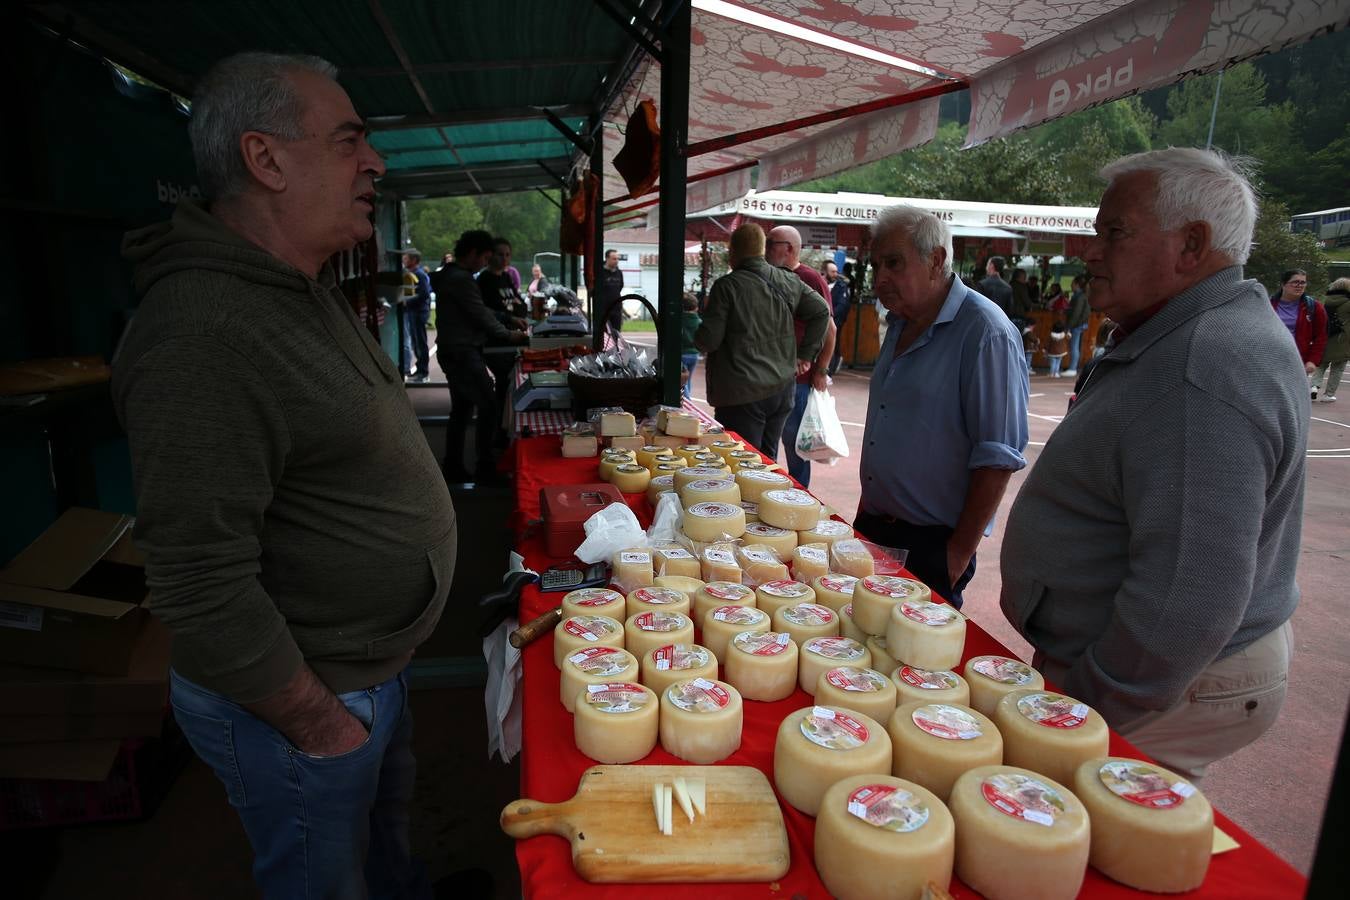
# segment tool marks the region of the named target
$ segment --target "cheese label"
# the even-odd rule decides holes
[[[804,649],[825,657],[847,661],[854,661],[862,658],[866,652],[865,648],[857,642],[849,638],[843,637],[821,637],[811,639],[805,644]]]
[[[841,616],[851,619],[853,611],[853,604],[850,602],[840,609]]]
[[[643,587],[637,589],[634,593],[635,598],[643,603],[651,605],[665,605],[682,603],[685,599],[685,595],[680,592],[670,588],[658,587]]]
[[[621,563],[642,564],[649,564],[651,561],[651,556],[649,552],[643,551],[623,551],[619,554]]]
[[[979,722],[968,712],[959,708],[943,704],[929,704],[915,709],[911,717],[915,725],[928,734],[947,740],[972,740],[984,735]]]
[[[725,549],[708,549],[704,551],[704,556],[707,561],[711,563],[727,565],[735,565],[735,560],[733,552]],[[730,582],[720,582],[724,584],[730,584]]]
[[[758,470],[767,470],[767,466],[763,463],[751,460],[741,461],[737,460],[737,472],[748,472]]]
[[[1057,792],[1039,779],[1018,773],[1005,772],[988,776],[981,782],[981,792],[985,800],[996,809],[1011,817],[1048,827],[1053,826],[1058,817],[1066,812],[1065,800]]]
[[[1020,698],[1017,702],[1018,711],[1026,718],[1042,726],[1065,729],[1079,728],[1085,721],[1090,711],[1088,706],[1068,697],[1051,693],[1037,692]]]
[[[656,467],[657,471],[673,473],[677,471],[681,471],[686,467],[682,464],[674,461],[658,463]],[[673,474],[672,477],[672,485],[673,483]]]
[[[754,501],[742,501],[740,504],[748,516],[753,515],[758,516],[758,503]],[[758,523],[749,523],[753,525]]]
[[[760,456],[755,452],[742,449],[735,449],[728,456],[739,460],[758,461]]]
[[[667,448],[661,447],[654,445],[647,445],[642,448],[643,452],[660,456],[663,455]]]
[[[756,608],[737,605],[729,605],[717,608],[713,613],[713,618],[718,621],[736,624],[754,625],[760,623],[766,618],[766,614]]]
[[[1022,662],[1004,657],[992,656],[979,659],[973,663],[972,668],[977,672],[990,679],[1004,684],[1015,685],[1029,684],[1035,679],[1034,670]]]
[[[779,562],[777,556],[770,551],[757,549],[750,549],[741,551],[744,558],[753,562],[775,564]]]
[[[763,632],[747,632],[738,633],[731,642],[739,649],[746,653],[757,656],[776,656],[785,652],[791,640],[790,635],[785,633]]]
[[[563,627],[565,632],[588,641],[593,641],[614,634],[615,630],[612,622],[604,617],[588,616],[573,616],[567,620]]]
[[[900,599],[908,597],[914,592],[914,583],[908,579],[884,575],[873,575],[862,578],[862,585],[870,592],[879,596]],[[838,544],[835,552],[839,551]]]
[[[807,585],[793,580],[775,580],[760,584],[759,589],[772,596],[784,598],[792,598],[806,596],[811,592]],[[767,551],[745,551],[744,555],[750,559],[752,553],[766,555],[773,558],[763,561],[770,562],[777,562],[777,558]]]
[[[889,785],[871,784],[859,787],[849,794],[846,808],[849,813],[875,827],[894,832],[903,833],[913,831],[927,823],[930,814],[927,806],[910,792]]]
[[[801,719],[800,728],[804,737],[816,744],[831,750],[850,750],[863,746],[868,741],[869,733],[865,725],[844,712],[817,706]]]
[[[817,501],[807,492],[797,489],[787,489],[785,490],[774,490],[767,492],[766,496],[772,499],[789,505],[804,506],[816,505]]]
[[[689,621],[682,615],[677,613],[667,613],[659,611],[652,611],[638,614],[633,623],[641,630],[651,632],[669,632],[679,630]]]
[[[825,551],[816,547],[800,547],[796,549],[802,560],[813,562],[820,564],[826,564],[828,558]]]
[[[688,444],[690,445],[685,445],[680,448],[681,451],[695,454],[703,452],[703,446],[699,444]]]
[[[744,512],[737,508],[724,503],[714,502],[703,502],[690,507],[686,510],[692,515],[703,518],[726,518],[735,516],[737,512]]]
[[[693,481],[686,485],[686,490],[697,492],[724,491],[734,483],[728,480],[710,479],[701,479],[703,480]]]
[[[599,712],[615,714],[628,713],[640,710],[650,702],[651,698],[650,694],[638,685],[630,683],[607,683],[588,685],[584,701]]]
[[[1195,787],[1185,782],[1171,780],[1167,774],[1158,769],[1138,761],[1109,761],[1100,768],[1099,777],[1104,786],[1113,793],[1127,801],[1151,809],[1172,809],[1180,806],[1195,793]]]
[[[623,596],[613,590],[602,588],[589,588],[570,592],[564,599],[576,606],[583,607],[598,607],[610,605],[616,602],[623,602]]]
[[[721,441],[715,441],[710,445],[715,448],[732,451],[739,450],[740,446],[737,442],[723,440]]]
[[[910,685],[927,690],[941,690],[957,688],[960,682],[955,674],[949,671],[932,671],[905,665],[899,669],[900,678]]]
[[[805,603],[783,609],[782,614],[785,620],[795,625],[808,626],[821,626],[828,625],[834,621],[835,617],[834,612],[827,607],[809,603]]]
[[[702,678],[698,678],[674,684],[667,689],[667,695],[672,703],[681,709],[696,712],[715,712],[727,707],[730,701],[730,696],[726,689],[715,683]]]
[[[710,657],[710,652],[704,648],[696,645],[674,644],[663,646],[651,652],[655,667],[659,671],[683,670],[701,668],[708,664]]]
[[[837,688],[845,691],[862,692],[875,692],[881,690],[885,685],[885,679],[874,671],[848,666],[843,666],[829,670],[826,675],[827,682]]]
[[[765,469],[759,470],[752,470],[742,469],[742,474],[748,479],[756,481],[790,483],[790,479],[786,476],[774,471]]]
[[[646,467],[630,463],[619,465],[616,469],[617,472],[624,473],[635,473],[647,471]]]
[[[955,609],[946,605],[923,601],[903,601],[899,604],[902,614],[909,619],[929,627],[941,627],[956,621],[958,614]]]
[[[670,548],[668,549],[662,549],[657,552],[666,559],[694,559],[693,555],[688,551],[682,548]]]
[[[749,598],[753,593],[748,587],[730,582],[708,582],[704,588],[706,593],[717,598],[730,601],[737,601]],[[708,550],[707,554],[710,561],[732,563],[731,552],[720,550]],[[712,554],[726,555],[726,560],[720,558],[714,559]]]
[[[602,677],[619,674],[628,665],[622,653],[612,648],[602,647],[591,647],[582,650],[568,657],[568,661],[588,675]]]
[[[785,535],[789,532],[785,529],[757,522],[748,524],[746,529],[747,533],[758,536],[777,537]]]
[[[696,481],[713,480],[727,480],[721,477],[724,473],[721,469],[708,466],[693,466],[685,469],[686,474],[692,476]]]
[[[848,534],[851,530],[847,524],[829,519],[823,519],[805,533],[826,536],[836,536]]]

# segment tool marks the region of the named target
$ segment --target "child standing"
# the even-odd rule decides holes
[[[1055,378],[1061,377],[1060,369],[1064,357],[1068,355],[1069,347],[1069,333],[1064,321],[1056,321],[1052,328],[1046,350],[1046,355],[1050,365],[1050,377]]]
[[[1039,339],[1034,332],[1034,324],[1028,323],[1022,327],[1022,338],[1024,351],[1029,375],[1032,373],[1032,361],[1035,354],[1040,348],[1040,343]]]
[[[694,336],[700,326],[702,321],[698,311],[698,300],[692,292],[684,292],[682,300],[683,311],[681,323],[682,333],[681,362],[686,374],[682,388],[682,393],[685,398],[691,398],[693,374],[699,359],[699,351],[694,342]]]

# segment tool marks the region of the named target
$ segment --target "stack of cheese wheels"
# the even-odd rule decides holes
[[[736,560],[743,573],[743,580],[755,584],[788,579],[788,567],[780,561],[776,553],[766,545],[750,544],[736,547]]]
[[[830,567],[832,571],[860,578],[873,575],[875,571],[875,560],[866,543],[856,538],[845,538],[834,542],[831,546],[831,560]]]
[[[947,804],[961,836],[956,848],[955,873],[965,884],[990,900],[1023,900],[1031,896],[1043,900],[1070,900],[1077,897],[1083,882],[1090,850],[1089,816],[1082,803],[1069,789],[1039,774],[1012,766],[980,766],[963,774],[954,786]]]
[[[777,579],[759,583],[755,589],[758,607],[772,616],[781,609],[802,603],[814,603],[816,599],[814,590],[806,584],[788,579]]]
[[[722,582],[741,583],[742,571],[736,560],[734,548],[731,544],[709,546],[701,552],[701,565],[704,582]]]
[[[839,609],[841,635],[852,639],[864,645],[871,636],[857,627],[852,615],[853,611],[853,605],[851,601]],[[850,576],[838,576],[842,578]]]
[[[673,588],[654,586],[637,588],[628,594],[626,600],[626,618],[641,613],[655,610],[670,613],[680,613],[688,615],[691,607],[688,597],[681,591]]]
[[[757,607],[754,591],[738,582],[711,581],[706,583],[694,593],[692,618],[700,632],[705,626],[705,618],[709,612],[723,606],[735,605]]]
[[[696,579],[701,579],[701,567],[698,558],[681,544],[670,540],[652,543],[654,574],[658,576],[681,576]]]
[[[760,522],[746,525],[745,542],[767,546],[774,551],[780,560],[785,562],[791,559],[798,542],[797,532]]]
[[[620,465],[631,464],[636,464],[636,456],[633,451],[623,450],[607,450],[601,456],[598,467],[599,479],[607,482],[611,481],[614,472]]]
[[[770,631],[771,619],[766,613],[751,606],[728,605],[713,609],[705,617],[701,631],[702,644],[710,649],[721,663],[725,663],[727,656],[727,647],[731,639],[744,631],[765,632]]]
[[[702,677],[673,683],[661,694],[660,741],[663,749],[682,760],[696,764],[710,764],[720,761],[735,752],[740,747],[743,722],[743,703],[738,691],[724,682]]]
[[[654,506],[658,504],[661,493],[674,492],[673,478],[673,474],[662,474],[653,477],[650,481],[645,495],[648,502]]]
[[[962,669],[970,691],[971,706],[988,716],[992,716],[1001,698],[1009,692],[1025,689],[1039,690],[1044,688],[1044,680],[1040,673],[1024,663],[1014,659],[995,655],[988,655],[971,658]]]
[[[799,651],[797,645],[787,633],[744,631],[735,635],[728,644],[724,659],[724,679],[738,689],[744,699],[770,702],[783,699],[792,694],[797,685]]]
[[[816,705],[803,708],[787,716],[779,727],[774,750],[774,784],[785,801],[803,813],[813,816],[817,814],[826,790],[841,779],[853,775],[889,775],[891,760],[891,742],[884,728],[872,718],[854,710],[837,707]]]
[[[585,755],[601,763],[616,764],[630,763],[645,757],[654,749],[657,740],[660,706],[657,695],[647,687],[631,682],[588,684],[576,700],[574,712],[574,737],[577,748]]]
[[[734,460],[730,462],[735,473],[743,471],[772,471],[772,467],[757,459],[753,460]]]
[[[891,679],[897,690],[897,705],[913,702],[934,703],[963,706],[970,706],[970,691],[964,679],[953,671],[945,670],[928,670],[902,664],[891,672]]]
[[[966,618],[950,605],[906,597],[899,600],[891,609],[885,631],[886,645],[892,658],[919,667],[938,670],[949,669],[959,664],[964,648],[966,629]]]
[[[706,648],[696,644],[668,644],[649,651],[641,659],[641,682],[659,695],[670,685],[678,681],[695,678],[716,679],[718,672],[717,658]]]
[[[785,475],[765,469],[752,469],[742,468],[735,474],[735,479],[740,487],[743,499],[759,503],[761,520],[764,522],[762,496],[771,490],[791,489],[791,479]]]
[[[648,487],[652,476],[650,470],[635,463],[624,463],[613,470],[610,481],[621,493],[644,493]]]
[[[684,613],[650,610],[632,615],[626,620],[624,646],[636,657],[640,658],[650,651],[666,644],[685,643],[694,644],[694,632],[692,620]]]
[[[792,574],[794,579],[810,584],[818,578],[828,576],[828,547],[822,543],[799,545],[794,549],[792,557]]]
[[[682,493],[688,484],[701,480],[720,480],[724,478],[723,470],[709,467],[687,466],[674,473],[674,484],[677,493]]]
[[[740,504],[746,513],[747,525],[759,522],[758,507],[757,502],[742,500]]]
[[[744,533],[746,523],[744,511],[738,504],[715,502],[697,503],[685,509],[682,519],[682,527],[685,534],[692,540],[704,542],[738,538]]]
[[[569,713],[574,711],[574,704],[578,694],[591,684],[636,681],[640,675],[638,661],[626,650],[609,647],[587,647],[578,650],[565,658],[561,667],[560,700]]]
[[[728,464],[733,467],[738,467],[748,463],[762,464],[760,456],[757,452],[743,448],[729,453],[724,457]]]
[[[1107,756],[1109,743],[1109,729],[1100,714],[1075,699],[1060,694],[1038,690],[1021,690],[1006,694],[998,704],[992,717],[1004,740],[1004,763],[1037,771],[1063,784],[1072,784],[1078,767],[1087,760]]]
[[[819,577],[811,582],[816,595],[816,601],[833,609],[838,612],[851,603],[858,579],[852,576],[841,575],[830,573]]]
[[[554,630],[554,664],[560,669],[564,658],[579,649],[594,646],[624,648],[624,626],[614,618],[606,616],[588,614],[565,617]]]
[[[845,900],[889,900],[925,897],[930,882],[945,891],[950,885],[955,853],[955,822],[944,803],[920,785],[887,775],[863,774],[842,778],[824,793],[815,823],[814,860],[819,874],[830,895]]]
[[[882,723],[887,723],[896,707],[897,692],[893,683],[878,670],[840,665],[821,674],[816,686],[815,699],[819,705],[836,706],[856,710]]]
[[[789,488],[787,489],[772,489],[763,493],[758,499],[761,522],[795,531],[811,529],[821,519],[821,504],[807,492],[799,489]]]
[[[674,476],[688,467],[682,460],[675,458],[671,458],[666,460],[659,460],[651,470],[654,478],[666,475],[672,476],[672,491],[675,487]]]
[[[1090,864],[1110,878],[1140,890],[1163,893],[1181,893],[1202,886],[1212,853],[1213,811],[1206,798],[1188,781],[1161,767],[1133,759],[1110,757],[1082,762],[1074,775],[1074,791],[1091,818]]]
[[[824,543],[828,550],[835,542],[852,537],[854,533],[852,528],[845,522],[822,518],[811,528],[799,531],[798,538],[800,544]]]
[[[694,443],[684,445],[674,449],[675,454],[682,458],[691,465],[695,464],[693,461],[695,457],[703,453],[706,449],[700,444]]]
[[[1003,739],[991,720],[970,707],[951,704],[915,702],[898,706],[886,725],[894,746],[893,774],[923,785],[945,800],[959,776],[973,767],[998,764],[1002,762]]]
[[[602,615],[617,619],[626,618],[626,601],[623,594],[608,588],[585,588],[572,591],[564,595],[561,603],[562,617],[566,618],[576,615]]]
[[[923,584],[912,579],[889,575],[868,575],[861,578],[854,589],[852,618],[857,626],[869,635],[885,635],[891,618],[891,610],[900,600],[925,601],[931,600],[931,591]],[[898,652],[893,654],[906,662],[914,662],[899,656]],[[958,658],[947,665],[956,665]]]
[[[640,465],[653,470],[659,462],[672,460],[675,456],[669,448],[652,445],[647,445],[635,451],[635,461]]]
[[[739,505],[741,501],[739,488],[732,479],[709,478],[692,481],[685,485],[684,489],[678,492],[682,503],[686,506],[690,506],[706,502],[715,502]]]
[[[874,667],[879,671],[890,672],[897,668],[899,663],[890,653],[886,639],[882,636],[868,635],[863,643],[872,655]]]
[[[743,442],[727,439],[723,439],[714,441],[708,445],[709,449],[725,461],[729,461],[732,453],[742,450],[743,446]]]
[[[843,665],[864,668],[871,668],[871,654],[861,643],[845,637],[826,637],[810,639],[802,645],[799,663],[799,686],[808,693],[813,693],[822,674],[832,668]]]
[[[625,591],[632,591],[638,587],[651,585],[654,577],[652,554],[648,548],[630,548],[616,553],[613,558],[611,581]]]
[[[781,607],[772,614],[773,627],[779,631],[786,632],[794,642],[801,644],[813,638],[838,636],[838,619],[837,614],[825,606],[813,603],[800,603],[791,606]]]

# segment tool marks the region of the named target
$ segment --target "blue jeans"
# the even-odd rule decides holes
[[[1059,374],[1063,356],[1048,356],[1050,367],[1050,374],[1052,377]]]
[[[688,378],[685,382],[682,390],[684,398],[692,399],[692,389],[693,375],[699,359],[698,353],[687,353],[681,355],[682,366],[688,371]]]
[[[406,672],[368,689],[337,695],[339,699],[371,732],[360,747],[334,757],[315,757],[294,748],[283,735],[239,705],[172,672],[170,697],[175,718],[197,755],[214,770],[241,819],[254,852],[253,876],[266,900],[363,900],[367,898],[429,898],[431,893],[424,869],[411,858],[408,827],[415,772],[412,750],[412,720],[407,701]]]
[[[796,455],[795,444],[798,430],[802,420],[812,387],[810,383],[799,383],[795,385],[794,406],[785,423],[782,438],[782,442],[789,475],[801,483],[803,487],[809,487],[811,472],[811,462]]]
[[[1084,324],[1075,327],[1070,330],[1070,354],[1068,370],[1075,371],[1079,368],[1081,345],[1081,337],[1087,327],[1086,321]]]

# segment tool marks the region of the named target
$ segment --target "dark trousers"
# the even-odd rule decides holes
[[[416,364],[416,375],[424,377],[429,374],[429,349],[427,331],[430,313],[429,307],[408,307],[407,312],[407,325],[410,335],[411,346]]]
[[[476,463],[474,472],[482,474],[493,471],[493,444],[499,412],[492,379],[483,355],[477,348],[459,346],[443,348],[437,357],[446,375],[451,397],[451,410],[447,427],[445,456],[442,468],[449,483],[456,483],[472,480],[464,459],[466,433],[470,420],[477,414],[475,441]]]
[[[776,460],[785,423],[793,408],[796,384],[790,381],[780,390],[766,398],[748,403],[729,406],[717,406],[714,411],[717,420],[728,430],[735,432],[769,458]]]
[[[963,602],[962,590],[972,579],[976,569],[976,557],[972,557],[966,569],[953,585],[950,581],[947,564],[947,545],[954,529],[944,526],[919,526],[900,520],[865,512],[860,509],[855,518],[854,527],[859,534],[875,544],[909,551],[904,565],[936,594],[948,599],[954,607],[960,608]]]

